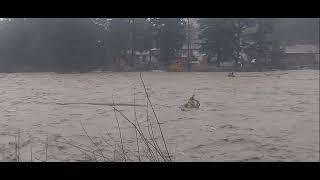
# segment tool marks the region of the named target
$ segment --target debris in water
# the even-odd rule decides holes
[[[7,112],[16,112],[16,110],[7,110]]]
[[[234,72],[230,72],[228,75],[228,77],[235,77]]]
[[[197,110],[200,106],[200,102],[193,97],[196,95],[192,95],[194,96],[191,96],[187,103],[183,105],[181,109],[182,111],[186,111],[188,109],[193,108],[197,108]]]

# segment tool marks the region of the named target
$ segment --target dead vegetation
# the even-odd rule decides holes
[[[83,133],[89,142],[89,144],[83,144],[64,137],[60,137],[50,142],[50,147],[60,147],[61,145],[76,149],[81,153],[82,158],[74,161],[114,162],[146,161],[153,162],[169,162],[173,161],[172,156],[169,152],[167,145],[161,126],[161,124],[157,116],[156,112],[152,103],[141,73],[140,74],[140,78],[146,99],[146,105],[139,105],[135,103],[135,94],[134,97],[134,103],[132,104],[115,103],[112,96],[113,104],[102,104],[82,103],[80,104],[99,105],[106,105],[111,106],[114,112],[114,116],[117,123],[118,137],[113,137],[112,134],[100,132],[100,137],[91,136],[81,120],[80,123]],[[33,152],[32,141],[30,144],[30,157],[28,161],[34,162],[34,160],[42,162],[49,162],[53,156],[49,156],[49,139],[48,135],[42,144],[43,150],[35,152]],[[123,130],[120,124],[120,121],[125,122],[134,130],[135,136],[133,137],[124,137]],[[20,149],[20,133],[19,131],[16,137],[15,135],[15,157],[14,161],[21,162]],[[121,111],[117,106],[128,105],[133,106],[134,114],[134,119],[131,119]],[[146,107],[146,121],[138,120],[136,108],[137,106]],[[58,105],[77,104],[79,103],[61,103]],[[38,157],[39,153],[40,153],[42,157]]]
[[[234,73],[235,72],[230,72],[228,75],[228,77],[236,77]]]
[[[122,161],[126,162],[131,161],[140,161],[163,162],[168,162],[172,161],[172,158],[167,147],[167,143],[164,137],[159,120],[157,116],[152,103],[148,92],[142,77],[142,73],[140,73],[140,79],[143,86],[145,95],[147,99],[146,106],[147,119],[143,122],[147,124],[147,129],[143,129],[142,123],[138,121],[136,110],[135,97],[133,106],[134,108],[134,119],[129,119],[122,111],[117,108],[117,105],[112,97],[113,101],[112,108],[114,112],[114,116],[117,123],[118,133],[119,137],[117,141],[117,139],[108,134],[107,133],[108,137],[104,137],[101,134],[100,138],[106,147],[109,147],[109,149],[101,147],[103,145],[98,145],[92,137],[88,133],[82,123],[80,122],[82,129],[88,139],[90,140],[91,144],[86,146],[86,149],[82,147],[77,143],[69,141],[59,142],[65,143],[76,148],[84,154],[88,159],[88,161]],[[135,132],[135,141],[131,141],[132,143],[125,142],[120,124],[120,119],[124,120],[131,125]],[[126,147],[126,145],[133,146],[134,143],[136,147],[136,151],[133,151],[131,147]],[[110,148],[113,149],[113,158],[110,156]],[[160,132],[160,137],[156,137],[156,132]],[[152,111],[153,119],[149,112],[150,107]],[[152,122],[152,118],[154,121]]]
[[[125,103],[90,103],[85,102],[81,103],[56,103],[56,105],[90,105],[105,106],[116,106],[114,105],[119,106],[135,106],[146,107],[146,105],[135,104]]]

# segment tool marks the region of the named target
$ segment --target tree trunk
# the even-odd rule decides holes
[[[219,67],[220,67],[221,63],[221,51],[219,50],[217,54],[216,66]]]
[[[149,60],[146,70],[149,71],[151,63],[151,59],[152,61],[151,57],[152,58],[151,52],[153,51],[149,50]]]

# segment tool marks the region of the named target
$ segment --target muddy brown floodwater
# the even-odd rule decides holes
[[[187,73],[147,72],[143,73],[143,77],[160,122],[170,152],[174,153],[174,161],[319,161],[319,70],[294,70],[292,71],[253,72],[237,73],[235,78],[226,77],[227,72],[199,72]],[[84,135],[80,125],[80,120],[89,134],[97,140],[101,134],[108,132],[113,138],[118,138],[118,132],[113,110],[111,106],[97,106],[82,104],[59,105],[55,103],[77,103],[81,102],[100,103],[112,103],[112,95],[117,103],[132,103],[134,96],[137,104],[146,104],[146,99],[139,77],[139,73],[109,73],[70,74],[40,73],[0,74],[0,161],[16,161],[18,148],[20,161],[31,161],[31,151],[34,161],[79,161],[83,155],[78,149],[66,144],[57,143],[64,138],[73,140],[85,144],[90,144],[88,138]],[[182,111],[178,107],[186,102],[195,91],[195,97],[202,104],[198,110]],[[123,140],[129,143],[134,135],[132,129],[120,116],[120,125],[123,130]],[[146,107],[136,107],[138,120],[142,123],[146,118]],[[133,106],[118,106],[120,110],[130,118],[134,117]]]

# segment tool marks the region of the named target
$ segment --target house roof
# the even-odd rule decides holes
[[[296,44],[298,45],[288,46],[286,47],[285,50],[286,53],[319,53],[319,45],[305,44]]]

